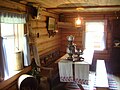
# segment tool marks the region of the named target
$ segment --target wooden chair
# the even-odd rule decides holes
[[[32,64],[31,62],[32,69],[30,73],[32,74],[30,75],[33,75],[37,80],[40,84],[40,88],[43,90],[50,90],[51,88],[51,84],[50,77],[51,79],[53,69],[51,68],[44,67],[40,66],[37,66],[37,65],[34,58],[32,60]],[[42,73],[43,70],[47,72],[46,76],[45,74],[44,76]],[[38,68],[42,69],[40,70],[42,71],[38,71]]]
[[[49,84],[50,89],[52,89],[53,85],[54,77],[58,76],[56,74],[55,76],[57,69],[55,67],[58,65],[56,64],[55,66],[53,59],[53,57],[51,57],[51,54],[47,55],[47,57],[43,57],[42,59],[39,57],[37,48],[34,44],[32,47],[33,47],[33,51],[34,59],[33,57],[31,65],[34,67],[37,67],[33,69],[37,69],[36,70],[40,69],[40,73],[41,79],[40,77],[41,81],[40,81],[41,83],[43,79],[45,83],[47,81]],[[46,62],[49,61],[51,62],[52,60],[52,63]],[[47,79],[45,82],[45,77]],[[48,61],[47,59],[48,57]],[[45,63],[42,63],[43,62]]]

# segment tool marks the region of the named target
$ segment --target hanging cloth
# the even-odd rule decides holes
[[[2,37],[0,37],[0,81],[4,80],[4,78],[9,76],[9,72],[8,67],[7,58],[5,44],[4,43],[6,42],[4,42]]]
[[[28,36],[26,35],[24,35],[24,40],[23,38],[24,42],[24,48],[23,52],[24,56],[24,66],[29,66],[31,64],[30,55],[30,50],[28,40]]]

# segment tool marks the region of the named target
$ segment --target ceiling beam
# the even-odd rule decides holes
[[[49,8],[45,8],[48,10],[61,9],[70,9],[83,8],[119,8],[120,10],[120,5],[102,5],[100,6],[84,6],[72,7],[57,7]]]

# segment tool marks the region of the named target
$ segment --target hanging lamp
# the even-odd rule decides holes
[[[78,16],[79,17],[75,18],[75,27],[81,27],[82,26],[83,18]]]

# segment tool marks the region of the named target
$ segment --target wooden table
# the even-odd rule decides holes
[[[66,63],[66,66],[67,66],[67,63],[69,63],[69,62],[72,63],[72,69],[73,69],[73,81],[76,80],[75,78],[76,75],[79,74],[79,72],[80,72],[81,74],[79,75],[84,77],[85,73],[88,73],[86,74],[88,78],[88,82],[89,82],[89,65],[92,64],[93,54],[94,54],[94,51],[93,50],[84,50],[83,55],[80,56],[84,58],[84,61],[80,62],[78,60],[77,62],[69,61],[69,60],[67,60],[68,54],[66,54],[56,61],[55,63],[58,63],[59,66],[59,63]],[[76,72],[75,72],[77,70],[75,66],[79,66],[80,65],[81,66],[82,65],[82,67],[85,66],[85,68],[84,69],[80,69],[77,71],[77,74],[76,74]],[[84,71],[81,73],[81,71],[79,71],[79,70],[84,70],[85,69],[86,71]],[[68,72],[67,72],[67,70],[64,72],[69,73],[69,69]],[[59,67],[59,71],[60,71],[60,67]],[[67,81],[66,82],[69,82],[69,80]],[[62,69],[65,70],[65,68]],[[59,72],[59,75],[60,75],[60,72]],[[80,80],[83,80],[83,79],[80,79]],[[63,82],[65,82],[63,81]],[[86,69],[85,69],[86,68]],[[71,82],[71,81],[70,81]]]
[[[94,51],[90,49],[86,50],[84,50],[83,53],[84,54],[80,56],[84,58],[84,62],[85,62],[91,65],[92,63],[92,62]],[[68,54],[66,54],[63,56],[54,63],[58,63],[60,60],[66,60],[68,56]]]

